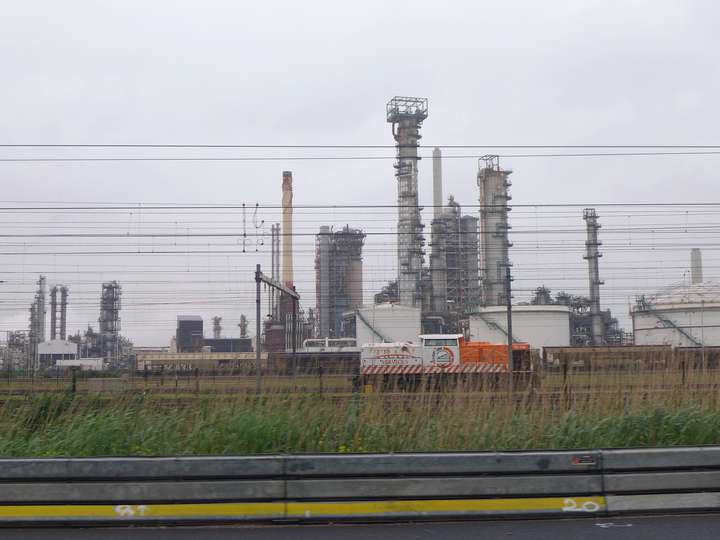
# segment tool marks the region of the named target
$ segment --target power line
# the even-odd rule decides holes
[[[201,148],[258,149],[395,149],[397,145],[341,144],[218,144],[121,144],[49,144],[25,143],[9,144],[0,144],[0,148],[129,148],[170,149],[175,148],[186,149]],[[484,149],[622,149],[647,149],[720,149],[720,145],[651,145],[645,144],[629,145],[505,145],[491,144],[487,145],[471,144],[424,144],[417,146],[427,148]]]
[[[50,157],[28,158],[0,158],[0,162],[12,163],[55,162],[59,163],[66,162],[219,162],[262,162],[315,161],[360,161],[395,160],[397,156],[287,156],[281,157],[271,156],[251,157]],[[572,153],[536,153],[514,154],[499,154],[500,158],[510,159],[525,158],[554,158],[621,157],[634,157],[712,155],[720,155],[720,151],[706,150],[708,151],[666,151],[644,152],[594,152]],[[442,159],[480,159],[482,155],[444,155]],[[421,159],[431,159],[432,155],[417,156]]]
[[[0,206],[0,212],[29,211],[39,211],[130,210],[138,212],[148,212],[154,210],[244,210],[251,212],[256,209],[282,210],[282,205],[253,205],[218,203],[197,203],[193,204],[181,203],[150,203],[146,204],[138,203],[100,203],[94,202],[87,205],[64,206],[60,203],[49,203],[57,206]],[[557,203],[537,203],[533,204],[523,203],[509,205],[514,208],[566,208],[605,207],[635,208],[656,207],[694,208],[699,207],[720,207],[720,202],[702,201],[704,202],[635,202],[631,203],[609,202]],[[373,204],[321,205],[299,204],[293,206],[293,210],[312,209],[333,209],[338,210],[361,209],[434,208],[432,204],[422,205]],[[496,205],[463,204],[461,208],[494,208]],[[25,204],[22,200],[17,204]]]

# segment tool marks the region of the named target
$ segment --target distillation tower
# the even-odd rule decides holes
[[[347,225],[339,231],[333,231],[330,226],[321,226],[319,233],[316,237],[316,257],[315,261],[316,279],[316,292],[318,324],[318,337],[340,337],[343,317],[344,313],[360,307],[363,302],[362,249],[366,235],[359,229],[354,229]]]
[[[508,178],[512,171],[500,169],[499,156],[487,155],[480,159],[477,180],[479,189],[480,239],[480,267],[483,305],[506,305],[506,272],[510,265],[509,252],[510,243],[508,235],[510,227],[508,217],[510,196],[508,191],[511,184]]]
[[[102,283],[102,289],[100,307],[99,330],[103,355],[109,360],[111,364],[116,364],[119,360],[120,353],[119,346],[120,317],[119,316],[121,305],[121,285],[116,281]]]
[[[50,292],[50,340],[59,340],[66,340],[67,318],[68,288],[61,285],[54,285]],[[60,297],[60,302],[58,305],[58,293]],[[59,320],[59,329],[58,327]]]
[[[583,212],[583,218],[586,222],[586,230],[587,234],[586,245],[586,253],[583,258],[588,261],[589,281],[590,312],[591,316],[591,332],[592,344],[596,346],[604,344],[604,329],[603,320],[600,303],[600,287],[604,282],[600,280],[599,273],[599,259],[602,255],[599,251],[599,247],[602,243],[598,239],[598,232],[601,227],[599,223],[597,214],[595,208],[586,208]]]
[[[398,262],[398,296],[401,305],[419,307],[422,301],[422,269],[424,250],[423,226],[421,222],[418,195],[418,150],[421,124],[428,116],[428,98],[403,97],[397,95],[386,104],[386,121],[391,124],[397,152],[395,164],[398,194],[397,258]]]
[[[216,339],[220,339],[222,335],[222,317],[218,316],[214,316],[213,318],[212,316],[213,326],[213,338]]]
[[[38,344],[46,341],[46,324],[45,320],[46,310],[46,277],[41,275],[37,283],[38,285],[34,300],[30,308],[30,326],[29,330],[30,356],[28,366],[35,365],[38,349]]]
[[[431,310],[436,313],[441,314],[448,310],[448,289],[447,262],[446,221],[444,217],[442,179],[442,156],[439,148],[434,148],[433,153],[433,220],[431,224],[431,246],[430,265],[431,287],[432,292],[431,301]]]

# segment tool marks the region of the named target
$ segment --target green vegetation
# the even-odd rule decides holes
[[[256,398],[252,396],[209,396],[169,403],[146,396],[41,395],[6,401],[0,408],[0,457],[15,457],[271,453],[288,452],[350,452],[463,451],[716,444],[720,443],[720,410],[716,402],[717,390],[684,390],[653,395],[603,392],[574,397],[543,396],[536,394],[482,398],[480,394],[454,393],[439,395],[360,395],[349,397],[278,395]]]

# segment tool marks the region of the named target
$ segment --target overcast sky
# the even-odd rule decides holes
[[[717,125],[720,115],[717,25],[720,8],[712,1],[378,2],[87,1],[3,1],[0,19],[0,144],[393,144],[384,105],[394,95],[428,96],[430,104],[422,141],[425,145],[718,144]],[[279,204],[282,169],[294,171],[296,204],[396,204],[396,188],[391,161],[284,161],[257,162],[146,162],[0,163],[4,201]],[[3,241],[4,252],[28,251],[27,255],[5,255],[0,262],[0,274],[7,272],[0,299],[0,329],[25,327],[35,278],[43,270],[51,283],[67,282],[71,289],[70,330],[96,323],[100,282],[117,278],[124,286],[123,332],[142,345],[167,344],[178,312],[224,316],[230,335],[241,311],[252,318],[251,273],[255,263],[269,264],[266,245],[257,252],[216,256],[189,254],[180,257],[32,255],[41,239]],[[514,204],[665,202],[718,202],[716,173],[720,156],[501,159],[512,170]],[[518,233],[536,227],[538,233],[513,255],[520,293],[542,283],[584,292],[581,207],[559,217],[539,210],[512,213]],[[614,248],[608,237],[601,267],[611,308],[620,316],[636,293],[681,279],[686,251],[633,250],[630,233]],[[208,214],[155,215],[141,211],[108,215],[4,214],[0,221],[12,233],[43,232],[102,226],[104,219],[118,231],[230,230],[238,212],[221,216],[227,223],[209,223]],[[2,157],[99,156],[389,156],[393,150],[184,150],[0,149]],[[378,213],[373,224],[359,212],[298,213],[298,231],[312,233],[323,223],[393,231],[395,217]],[[445,159],[445,191],[467,206],[477,204],[477,159]],[[604,227],[720,222],[717,213],[642,216],[608,212],[598,208]],[[365,260],[368,298],[394,270],[394,250],[386,238],[369,245]],[[300,238],[296,262],[298,289],[309,299],[313,299],[312,237]],[[707,238],[690,233],[672,240],[680,247],[705,247],[706,278],[720,262]],[[577,227],[580,234],[559,250],[539,231],[548,226]],[[429,160],[421,162],[421,201],[429,204],[431,167]],[[69,240],[46,241],[46,249],[70,250]],[[143,306],[164,297],[184,304]],[[446,150],[445,154],[486,154],[486,150]],[[540,271],[548,263],[575,273]],[[259,219],[277,221],[277,212],[261,211]],[[111,243],[143,250],[146,242]],[[208,293],[216,303],[201,304]],[[149,283],[159,273],[166,279]]]

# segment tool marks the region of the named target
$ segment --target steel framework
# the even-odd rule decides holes
[[[423,226],[421,222],[418,195],[418,147],[421,136],[420,127],[428,115],[428,99],[423,98],[396,96],[386,104],[386,121],[392,124],[392,130],[396,145],[397,156],[395,165],[398,191],[398,227],[397,250],[399,299],[401,305],[416,306],[422,302],[422,271],[424,248]]]
[[[598,217],[595,208],[586,208],[583,212],[583,218],[586,223],[587,240],[586,241],[586,253],[583,258],[588,261],[590,306],[591,320],[591,330],[592,344],[596,346],[605,344],[603,320],[600,303],[600,286],[605,283],[599,279],[599,258],[603,255],[599,252],[599,248],[602,244],[598,239],[598,232],[601,227],[598,221]]]

